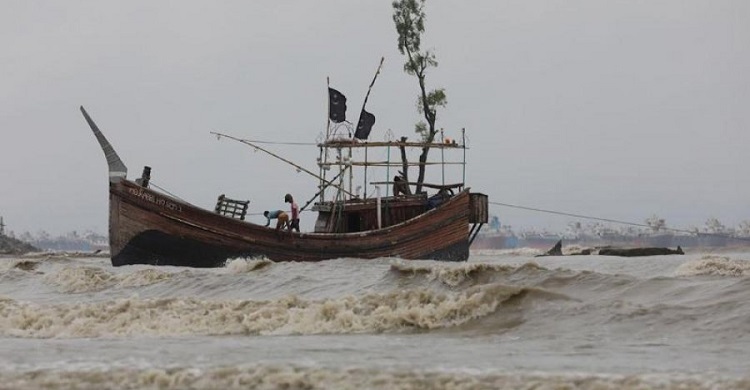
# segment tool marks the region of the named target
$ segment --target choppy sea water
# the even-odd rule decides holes
[[[520,250],[474,253],[467,263],[445,263],[426,261],[342,259],[317,263],[275,263],[265,260],[234,259],[223,268],[209,270],[146,266],[111,267],[107,258],[51,256],[0,259],[0,389],[51,388],[111,389],[212,388],[309,389],[497,389],[620,388],[653,389],[750,388],[750,251],[629,258],[590,256],[533,258],[536,252]]]

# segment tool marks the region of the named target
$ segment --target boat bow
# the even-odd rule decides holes
[[[111,145],[95,123],[81,105],[80,109],[84,117],[92,130],[100,145],[104,153],[108,165],[110,182],[116,182],[127,177],[127,168]]]

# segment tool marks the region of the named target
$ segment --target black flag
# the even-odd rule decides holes
[[[363,109],[361,112],[359,120],[356,131],[354,137],[363,140],[367,139],[370,133],[375,122],[375,116],[368,112]]]
[[[329,118],[334,122],[338,123],[342,122],[346,120],[346,98],[343,94],[336,90],[328,87],[329,95]]]

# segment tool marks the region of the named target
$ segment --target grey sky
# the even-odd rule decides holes
[[[291,191],[302,203],[315,193],[317,182],[245,146],[209,136],[213,129],[250,139],[313,142],[324,129],[327,105],[326,78],[348,97],[349,118],[355,117],[381,55],[386,61],[367,105],[377,118],[371,139],[382,140],[387,129],[414,137],[416,81],[402,72],[403,59],[397,51],[390,1],[338,1],[239,1],[233,2],[155,1],[6,1],[0,14],[0,213],[14,232],[89,230],[107,231],[107,178],[105,158],[77,108],[84,105],[128,166],[130,178],[139,176],[143,165],[153,166],[152,181],[192,203],[211,208],[219,194],[251,200],[251,212],[284,207],[283,194]],[[497,201],[639,222],[655,212],[673,227],[699,226],[712,215],[730,226],[750,218],[748,170],[750,70],[750,2],[744,1],[428,1],[425,47],[434,48],[440,67],[427,75],[429,87],[446,87],[449,107],[438,112],[438,125],[454,138],[464,126],[470,142],[468,184]],[[571,219],[493,207],[504,223],[519,226],[561,226]],[[286,146],[270,148],[314,170],[317,148]],[[302,227],[311,226],[313,215],[304,214]]]

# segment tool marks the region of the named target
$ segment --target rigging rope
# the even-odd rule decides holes
[[[167,194],[175,198],[187,203],[186,201],[178,196],[159,186],[152,180],[149,183],[149,185],[154,187]]]
[[[307,146],[317,146],[317,143],[294,142],[269,141],[251,140],[249,139],[243,139],[244,141],[261,144],[285,145]]]

